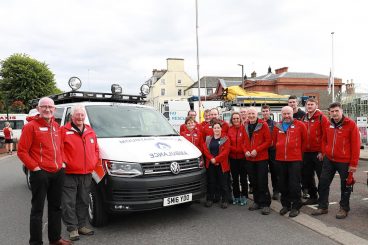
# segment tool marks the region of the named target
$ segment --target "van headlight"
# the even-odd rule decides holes
[[[134,177],[138,176],[143,175],[142,166],[138,163],[122,162],[114,161],[110,161],[106,160],[105,162],[105,166],[110,176],[111,175],[122,177]]]

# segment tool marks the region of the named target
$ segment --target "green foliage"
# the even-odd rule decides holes
[[[6,59],[1,61],[0,75],[2,78],[0,81],[0,87],[1,95],[0,95],[5,103],[10,106],[15,101],[19,101],[27,105],[29,100],[49,95],[54,93],[60,91],[56,86],[54,75],[49,69],[47,64],[40,62],[26,54],[14,54]]]

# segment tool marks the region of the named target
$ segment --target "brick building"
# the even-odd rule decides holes
[[[244,83],[244,89],[248,91],[259,91],[268,92],[285,95],[307,96],[316,98],[319,102],[319,108],[323,109],[327,109],[328,105],[332,102],[332,95],[328,95],[328,84],[329,76],[313,73],[288,72],[288,67],[284,67],[275,70],[275,73],[272,73],[271,68],[268,68],[268,74],[257,76],[256,72],[252,73],[250,78],[246,79]],[[340,78],[335,78],[334,83],[335,97],[340,96],[343,83]]]

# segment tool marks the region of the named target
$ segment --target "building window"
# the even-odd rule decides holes
[[[183,94],[182,93],[182,89],[178,89],[178,94],[177,92],[178,96],[182,96]]]
[[[207,89],[206,94],[208,95],[212,95],[213,94],[213,90],[211,89]]]
[[[188,90],[188,95],[191,96],[192,95],[192,91],[190,90]]]
[[[165,84],[165,79],[164,79],[159,80],[161,81],[161,85],[165,85],[166,83]]]
[[[182,83],[181,79],[178,79],[177,82],[178,85],[181,85]]]
[[[318,102],[317,106],[319,107],[320,105],[320,97],[318,93],[304,93],[304,96],[308,96],[308,98],[313,98],[317,100]]]
[[[165,96],[165,88],[162,88],[161,91],[161,96]]]

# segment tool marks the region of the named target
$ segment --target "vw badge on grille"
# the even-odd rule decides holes
[[[180,166],[178,162],[172,162],[170,165],[170,169],[173,174],[178,174],[180,171]]]

